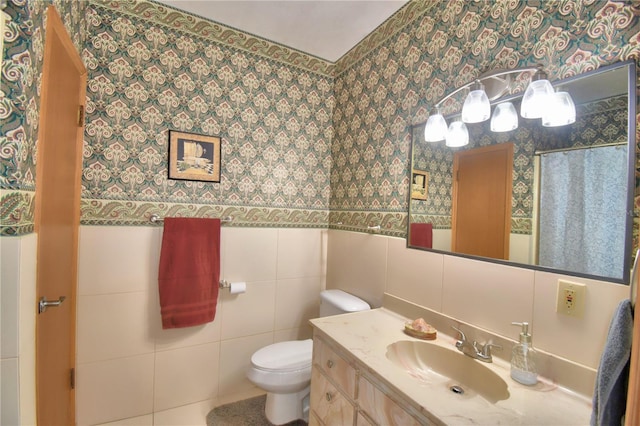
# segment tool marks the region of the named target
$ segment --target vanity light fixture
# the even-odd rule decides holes
[[[459,147],[467,145],[469,141],[469,137],[468,130],[464,122],[460,121],[455,121],[450,124],[446,136],[446,146],[451,147]]]
[[[544,71],[541,66],[539,66],[525,92],[522,99],[521,108],[520,112],[522,117],[532,119],[541,118],[550,101],[550,99],[554,92],[554,89],[548,80],[547,75]]]
[[[520,110],[520,115],[525,118],[543,118],[543,126],[560,126],[575,123],[575,106],[568,92],[555,92],[541,64],[535,67],[525,67],[508,70],[500,70],[484,73],[472,81],[458,88],[444,97],[435,104],[435,113],[429,116],[425,126],[425,142],[438,142],[446,139],[446,146],[462,146],[468,144],[468,132],[465,125],[464,130],[460,124],[483,122],[491,117],[491,130],[495,132],[504,132],[513,130],[518,127],[518,117],[515,108],[511,102],[504,102],[497,105],[492,116],[490,100],[495,100],[504,94],[508,89],[512,81],[512,74],[534,73],[522,99]],[[465,99],[461,114],[461,121],[457,124],[448,128],[446,121],[440,110],[441,105],[448,99],[465,89],[469,89],[469,93]],[[488,94],[485,88],[485,81],[496,93]]]
[[[438,109],[436,109],[436,113],[429,116],[429,117],[425,126],[425,141],[430,142],[437,142],[445,140],[447,132],[447,124],[445,119]]]
[[[490,129],[494,132],[505,132],[515,130],[518,126],[518,115],[514,105],[510,102],[504,102],[497,105],[496,106],[490,122]]]
[[[491,115],[491,106],[483,84],[478,79],[470,86],[470,91],[465,100],[462,110],[461,117],[463,122],[468,123],[478,123],[487,120]]]
[[[576,120],[576,111],[574,102],[569,93],[565,91],[558,91],[551,95],[549,104],[542,117],[542,125],[546,127],[553,127],[562,126],[574,123]]]

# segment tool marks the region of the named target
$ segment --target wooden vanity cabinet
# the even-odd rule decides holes
[[[310,424],[312,416],[314,421],[318,420],[320,425],[353,425],[356,410],[355,403],[356,369],[322,340],[314,337],[310,405],[311,409]]]
[[[310,426],[354,425],[359,426],[394,425],[410,426],[415,425],[429,425],[426,419],[414,416],[396,402],[393,393],[389,390],[384,391],[371,374],[365,373],[356,360],[329,343],[323,337],[314,336],[309,422]]]
[[[312,369],[312,384],[310,400],[310,404],[317,420],[319,420],[318,424],[331,425],[349,425],[353,424],[355,409],[354,404],[337,388],[314,366]]]
[[[358,405],[361,411],[366,413],[380,425],[391,425],[416,426],[428,423],[425,421],[420,421],[411,415],[382,391],[367,379],[361,376],[359,380],[358,393]]]

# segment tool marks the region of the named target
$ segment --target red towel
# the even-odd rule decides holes
[[[166,217],[164,221],[164,228],[159,266],[159,294],[163,329],[187,327],[204,324],[214,320],[219,289],[220,261],[220,219],[174,218]]]
[[[419,247],[428,248],[432,248],[432,223],[411,223],[410,228],[410,245]]]

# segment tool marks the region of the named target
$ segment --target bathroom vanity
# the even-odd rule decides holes
[[[404,334],[404,323],[410,319],[388,309],[380,308],[374,310],[310,320],[314,330],[314,340],[309,425],[426,425],[437,424],[570,425],[588,425],[591,412],[590,398],[568,390],[543,378],[534,386],[521,385],[510,378],[509,363],[495,356],[493,363],[483,363],[462,354],[455,349],[455,339],[440,332],[436,340],[422,341]]]

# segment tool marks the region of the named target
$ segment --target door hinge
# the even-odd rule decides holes
[[[71,389],[75,389],[75,368],[71,368],[70,373],[70,385]]]
[[[80,105],[78,109],[78,117],[77,115],[78,122],[77,120],[78,127],[83,127],[85,118],[85,109],[83,105]]]

